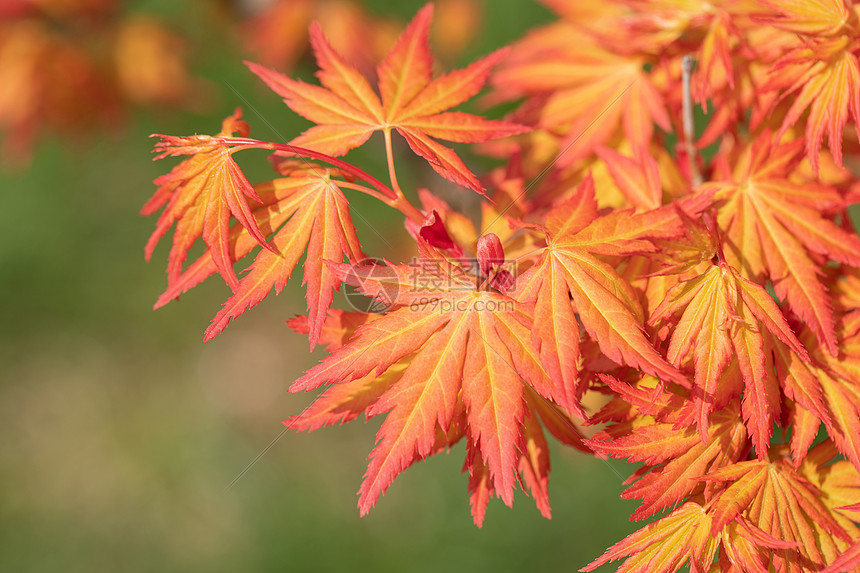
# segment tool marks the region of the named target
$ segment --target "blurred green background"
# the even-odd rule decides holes
[[[551,487],[553,519],[544,521],[526,495],[519,493],[512,510],[493,499],[483,529],[474,527],[469,511],[462,445],[413,467],[399,477],[368,517],[359,518],[355,498],[379,420],[326,429],[313,434],[285,433],[236,483],[227,486],[282,433],[281,421],[310,404],[311,396],[286,393],[287,385],[322,356],[308,353],[307,339],[286,329],[282,321],[305,310],[297,275],[283,294],[269,299],[239,319],[213,342],[202,344],[202,332],[229,292],[214,279],[155,313],[150,307],[165,286],[166,244],[161,244],[150,265],[143,261],[143,246],[155,222],[136,213],[154,190],[151,180],[170,169],[177,160],[151,161],[149,133],[214,133],[243,96],[287,138],[305,126],[241,66],[244,55],[222,30],[223,18],[206,17],[208,1],[184,2],[129,2],[129,9],[157,13],[189,40],[193,73],[208,80],[207,109],[194,113],[160,110],[131,113],[117,133],[40,140],[30,167],[0,173],[0,298],[4,310],[0,330],[0,420],[4,438],[0,447],[0,571],[385,571],[570,571],[579,569],[636,527],[626,521],[635,504],[620,500],[621,480],[632,472],[621,462],[606,463],[555,446]],[[532,25],[549,21],[552,15],[531,0],[488,0],[483,29],[459,64],[517,38]],[[367,223],[358,226],[370,254],[386,254],[372,227],[396,234],[400,220],[360,200],[355,206]],[[407,20],[423,2],[405,0],[395,6],[370,1],[370,10]],[[266,175],[264,156],[239,158],[253,182]],[[253,137],[278,140],[262,121],[246,108]],[[382,164],[370,154],[363,158],[377,169]]]

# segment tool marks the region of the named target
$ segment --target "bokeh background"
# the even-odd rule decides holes
[[[635,528],[626,521],[635,504],[618,499],[632,468],[554,447],[551,492],[553,519],[543,520],[526,494],[519,493],[512,509],[492,500],[483,530],[472,525],[462,467],[463,445],[416,465],[399,477],[369,516],[359,519],[355,497],[379,421],[358,422],[309,434],[282,433],[282,421],[308,405],[313,397],[286,393],[287,385],[322,356],[308,353],[307,339],[288,330],[283,321],[305,310],[297,275],[282,295],[268,299],[204,346],[202,332],[229,292],[214,278],[156,313],[150,307],[165,286],[166,245],[160,245],[151,264],[144,263],[143,246],[155,222],[137,215],[154,188],[151,181],[171,168],[177,160],[151,161],[151,133],[217,133],[221,119],[243,104],[255,138],[275,140],[296,135],[305,125],[243,68],[242,59],[264,60],[309,79],[314,67],[301,49],[301,32],[310,16],[330,18],[303,0],[262,21],[248,18],[267,3],[215,1],[1,0],[0,15],[0,135],[3,139],[0,203],[0,571],[32,572],[255,571],[574,571]],[[552,14],[533,0],[472,0],[470,9],[450,21],[465,25],[461,38],[435,36],[449,69],[521,36],[529,27],[550,21]],[[359,233],[371,255],[386,255],[386,243],[399,244],[401,220],[358,199]],[[15,66],[32,52],[3,52],[3,42],[26,28],[59,36],[38,66],[40,93]],[[382,41],[424,3],[420,0],[358,2],[362,15],[383,22],[374,34]],[[125,23],[141,16],[160,37],[147,50],[148,35],[117,56]],[[75,54],[85,54],[104,75],[96,89],[82,81]],[[267,178],[265,156],[239,156],[252,182]],[[409,167],[404,159],[399,165],[408,184],[442,185],[439,178]],[[383,176],[373,141],[355,161]],[[17,103],[33,111],[19,126],[7,107]],[[117,66],[154,68],[130,79]],[[284,32],[262,31],[261,24],[284,26]],[[293,47],[277,46],[277,38],[292,38]],[[164,69],[147,62],[147,58],[169,63]]]

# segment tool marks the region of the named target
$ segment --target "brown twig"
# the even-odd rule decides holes
[[[704,182],[696,161],[696,149],[694,140],[695,134],[695,130],[693,109],[691,93],[691,76],[696,64],[695,59],[689,55],[685,55],[682,60],[682,85],[683,93],[682,106],[683,126],[685,143],[693,186],[697,186]]]

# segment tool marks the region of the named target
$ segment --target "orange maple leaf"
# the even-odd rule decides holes
[[[688,413],[670,422],[658,421],[650,423],[617,423],[584,442],[596,452],[620,459],[628,458],[629,463],[646,462],[644,466],[630,479],[639,478],[621,494],[624,499],[642,499],[642,505],[631,515],[631,519],[644,519],[677,504],[689,496],[701,494],[704,488],[699,478],[709,472],[738,461],[748,452],[747,433],[739,418],[737,406],[730,406],[714,414],[708,429],[708,439],[704,443],[689,424],[692,412],[688,407],[684,408]]]
[[[364,259],[349,211],[347,200],[326,169],[316,166],[294,171],[289,178],[271,181],[279,200],[261,209],[268,231],[277,231],[271,240],[271,249],[260,252],[206,331],[204,340],[209,340],[222,331],[231,320],[263,300],[274,287],[277,293],[282,290],[307,247],[303,282],[307,287],[306,295],[310,329],[309,336],[311,347],[316,344],[333,297],[332,289],[339,289],[341,281],[323,260],[342,261],[345,255],[352,263]]]
[[[742,380],[744,387],[743,414],[760,458],[765,458],[774,420],[779,412],[779,386],[774,375],[770,356],[765,350],[763,331],[768,331],[789,347],[804,361],[810,360],[806,350],[791,330],[779,308],[763,287],[741,277],[737,270],[724,262],[711,265],[700,274],[673,287],[648,320],[652,326],[680,313],[671,336],[667,359],[679,368],[688,360],[692,361],[695,374],[692,396],[696,407],[696,421],[703,441],[707,440],[708,415],[718,407],[718,384],[731,363],[737,363],[737,372],[731,374],[732,378]]]
[[[808,110],[809,114],[806,121],[806,149],[811,165],[817,174],[819,166],[819,151],[825,134],[829,132],[828,146],[837,164],[842,166],[842,143],[843,129],[851,116],[856,127],[860,117],[860,69],[857,14],[851,2],[840,0],[829,0],[818,2],[796,2],[789,0],[762,0],[762,3],[772,8],[776,14],[761,16],[762,20],[796,34],[796,46],[776,61],[771,68],[771,77],[760,91],[777,93],[781,99],[793,95],[793,100],[781,126],[778,139]]]
[[[782,541],[768,534],[743,518],[715,527],[713,510],[694,501],[689,501],[662,518],[635,532],[611,547],[599,558],[579,571],[591,571],[608,562],[627,557],[624,563],[617,569],[618,573],[675,573],[688,561],[691,572],[700,573],[708,572],[720,546],[726,554],[726,564],[719,569],[727,572],[729,566],[734,571],[768,573],[767,561],[761,554],[763,549],[778,549],[795,547],[795,543]]]
[[[576,409],[576,381],[580,358],[578,318],[606,356],[617,363],[639,367],[646,372],[685,385],[690,385],[685,377],[663,359],[647,339],[642,328],[643,312],[636,293],[611,265],[601,260],[601,256],[621,256],[654,251],[655,247],[649,239],[674,237],[681,234],[680,221],[674,211],[660,210],[637,214],[627,211],[620,211],[598,218],[592,178],[588,176],[573,196],[547,213],[543,228],[547,246],[537,250],[537,262],[519,278],[512,296],[523,302],[535,303],[535,324],[531,337],[542,363],[553,379],[553,400],[567,408]]]
[[[651,142],[655,123],[668,132],[671,128],[670,118],[663,101],[648,72],[644,71],[645,57],[614,54],[574,25],[560,23],[536,30],[513,46],[512,54],[493,74],[491,81],[497,93],[493,96],[501,101],[528,97],[521,110],[538,127],[561,137],[559,147],[565,151],[559,162],[566,166],[589,155],[597,146],[605,144],[621,130],[626,138],[636,146],[646,146]]]
[[[483,189],[477,178],[454,152],[438,143],[434,138],[463,143],[481,142],[527,131],[524,127],[509,123],[489,120],[468,113],[443,111],[465,102],[480,91],[492,67],[505,56],[506,50],[497,51],[464,69],[433,79],[432,74],[433,61],[427,38],[434,8],[429,4],[421,10],[377,68],[379,96],[366,79],[330,46],[318,24],[311,25],[310,36],[320,69],[317,74],[322,86],[317,86],[294,80],[274,71],[250,62],[245,62],[271,89],[283,97],[286,104],[296,112],[317,124],[292,141],[294,145],[310,148],[332,156],[339,156],[365,143],[373,132],[383,131],[390,153],[390,135],[393,128],[404,137],[414,152],[423,157],[443,177],[481,193]]]
[[[854,541],[853,545],[840,537],[829,535],[819,524],[813,523],[824,559],[828,566],[821,572],[834,573],[838,571],[848,572],[856,570],[860,556],[858,549],[860,536],[860,474],[852,464],[847,461],[833,461],[838,454],[833,441],[825,440],[812,449],[799,468],[799,473],[821,492],[821,500],[836,521]]]
[[[785,348],[775,343],[777,374],[789,383],[789,395],[796,400],[791,445],[796,464],[800,463],[807,448],[811,445],[821,423],[826,427],[829,436],[841,453],[860,470],[860,384],[857,377],[860,370],[860,311],[853,311],[845,316],[838,324],[837,332],[840,351],[838,357],[833,357],[817,344],[809,330],[800,331],[800,340],[810,348],[811,362],[807,363],[798,360]]]
[[[262,234],[268,235],[281,226],[292,212],[285,210],[282,202],[292,189],[279,179],[255,185],[254,189],[260,200],[249,202],[256,224]],[[167,289],[157,300],[153,308],[157,309],[174,300],[218,271],[212,252],[208,247],[195,261],[186,266],[180,275],[169,281]],[[238,221],[230,227],[228,238],[231,260],[241,260],[260,244]],[[278,208],[270,209],[273,205]]]
[[[249,232],[258,243],[274,253],[273,247],[266,242],[253,217],[248,199],[259,202],[260,198],[233,159],[231,154],[243,148],[240,139],[232,138],[228,144],[225,140],[237,132],[244,138],[249,134],[249,128],[241,118],[241,110],[237,108],[234,114],[224,120],[221,132],[216,136],[202,136],[178,137],[159,135],[161,141],[156,144],[157,159],[169,156],[192,155],[164,175],[154,181],[159,187],[140,212],[145,215],[154,214],[160,207],[164,209],[146,246],[146,259],[149,260],[156,245],[172,225],[176,223],[168,265],[169,282],[178,278],[188,251],[201,235],[209,249],[215,266],[230,286],[235,289],[239,283],[232,267],[234,260],[230,252],[229,227],[231,214]],[[248,140],[251,147],[258,142]]]
[[[568,416],[554,404],[543,399],[527,387],[525,397],[526,406],[523,422],[524,443],[520,446],[518,466],[522,488],[530,490],[542,515],[550,517],[548,482],[550,467],[548,445],[540,422],[561,442],[583,451],[588,451]],[[377,376],[374,371],[355,379],[331,385],[304,411],[283,423],[291,429],[313,431],[324,426],[347,423],[363,413],[369,418],[377,413],[373,407],[380,399],[401,377],[410,360],[408,355]],[[475,446],[470,445],[464,470],[469,472],[469,487],[473,517],[477,526],[482,526],[487,504],[495,491],[489,469]],[[360,325],[380,317],[380,315],[332,310],[321,332],[320,341],[327,344],[330,352],[345,345]],[[467,422],[462,403],[457,403],[458,414],[446,432],[436,427],[436,440],[427,455],[441,451],[460,440]],[[307,317],[300,316],[287,322],[298,333],[309,334]],[[409,463],[423,457],[417,454]]]
[[[827,496],[806,476],[794,469],[790,461],[777,455],[765,460],[747,461],[728,466],[711,473],[703,479],[713,482],[724,482],[725,488],[713,500],[713,512],[712,533],[716,532],[726,524],[741,516],[768,534],[796,546],[773,550],[771,559],[776,570],[795,571],[820,571],[828,559],[826,545],[838,540],[843,548],[853,539],[837,518],[833,509],[827,505]],[[825,467],[807,468],[805,472],[829,472]],[[854,525],[849,527],[856,532]]]
[[[510,506],[519,470],[543,509],[548,511],[545,483],[548,467],[542,435],[534,425],[538,417],[555,434],[582,447],[575,430],[559,430],[559,415],[572,426],[567,416],[550,403],[549,379],[530,343],[531,316],[528,307],[499,292],[476,289],[475,278],[457,265],[436,256],[424,246],[425,257],[410,265],[371,266],[331,264],[332,271],[368,296],[384,297],[395,309],[358,327],[353,338],[292,384],[291,391],[309,390],[324,384],[347,385],[341,389],[326,392],[322,408],[339,417],[351,396],[364,396],[368,416],[386,413],[360,493],[359,508],[365,515],[398,474],[415,461],[437,451],[439,431],[446,435],[460,421],[471,453],[467,464],[473,496],[473,513],[478,524],[483,518],[483,504],[494,493]],[[396,379],[389,373],[406,356],[409,363]],[[380,387],[379,377],[394,383]],[[310,424],[300,418],[297,423]]]
[[[800,158],[802,139],[771,149],[771,134],[765,133],[734,157],[731,168],[726,161],[718,167],[713,181],[700,186],[701,191],[712,193],[718,209],[718,225],[725,234],[725,254],[729,263],[756,283],[770,277],[776,293],[815,333],[834,357],[837,352],[831,302],[821,278],[820,270],[825,258],[860,267],[860,240],[857,235],[839,227],[827,216],[839,212],[846,207],[846,201],[835,189],[813,182],[796,183],[788,177]]]

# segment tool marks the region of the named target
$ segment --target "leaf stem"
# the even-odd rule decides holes
[[[391,200],[396,200],[398,196],[396,192],[374,177],[360,169],[344,161],[323,153],[289,144],[280,144],[245,138],[222,138],[224,144],[240,146],[246,149],[254,148],[271,150],[286,155],[296,156],[315,159],[329,164],[366,182],[379,191],[383,195]]]
[[[337,180],[336,182],[338,187],[350,189],[358,191],[368,195],[390,205],[394,199],[372,188],[347,181]]]
[[[390,128],[383,131],[385,141],[386,155],[392,189],[396,193],[396,197],[393,203],[388,203],[393,207],[399,210],[411,220],[419,225],[423,224],[426,217],[423,213],[408,201],[399,184],[394,166],[392,139]]]
[[[392,142],[390,129],[383,130],[385,142],[386,154],[387,163],[388,163],[389,176],[393,190],[399,197],[403,197],[404,195],[399,185],[396,175],[394,164]]]
[[[395,200],[387,202],[389,205],[403,213],[406,217],[419,225],[423,225],[425,221],[426,217],[423,213],[408,201],[402,194],[400,197]]]
[[[373,189],[359,185],[347,184],[338,181],[338,185],[360,191],[376,198],[402,213],[408,218],[419,225],[423,224],[425,217],[423,213],[408,201],[400,188],[393,170],[393,155],[391,149],[390,133],[385,131],[387,154],[393,189],[364,171],[344,161],[323,153],[290,144],[281,144],[256,140],[248,138],[220,138],[224,144],[249,149],[253,148],[270,150],[280,154],[315,159],[329,164],[371,185]]]
[[[408,218],[419,224],[423,224],[426,217],[402,196],[396,199],[385,196],[375,190],[359,184],[338,180],[337,185],[342,188],[352,189],[364,193],[377,199],[389,206],[399,211]]]

